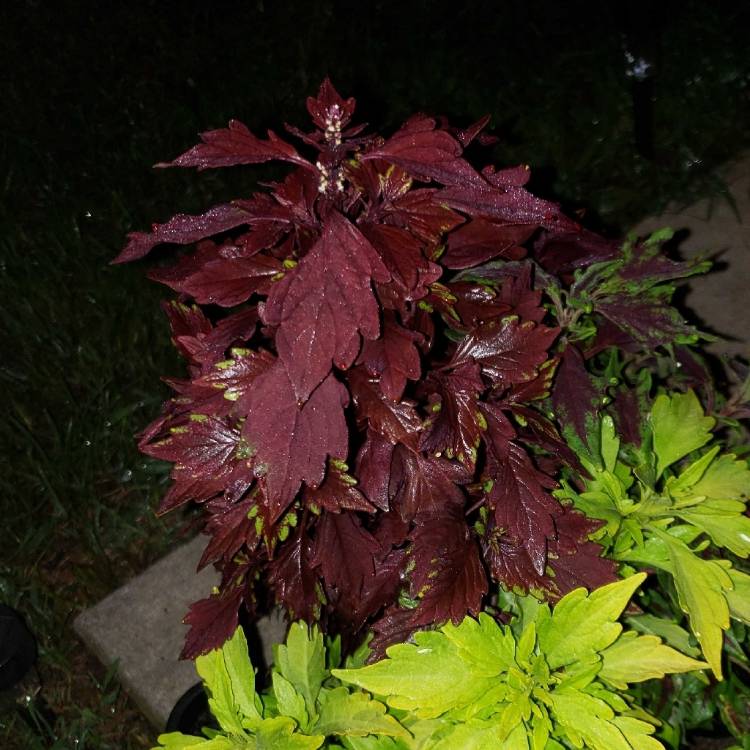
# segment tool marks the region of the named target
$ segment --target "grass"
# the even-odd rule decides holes
[[[129,231],[252,189],[253,171],[211,173],[151,172],[148,165],[181,152],[195,141],[195,133],[236,116],[255,129],[284,122],[306,123],[302,102],[329,72],[342,93],[358,95],[365,120],[391,128],[417,108],[447,114],[461,125],[489,111],[502,140],[493,157],[501,163],[529,162],[535,170],[535,191],[560,199],[572,210],[587,208],[590,223],[621,228],[673,201],[722,192],[713,168],[747,147],[749,66],[744,35],[747,11],[735,11],[732,3],[668,3],[672,16],[663,31],[655,132],[658,161],[645,160],[634,148],[630,82],[623,74],[619,31],[604,8],[580,1],[560,10],[555,3],[477,2],[457,7],[419,0],[402,9],[390,2],[365,4],[353,14],[344,3],[181,3],[178,10],[158,1],[123,4],[105,11],[99,3],[69,0],[61,3],[6,4],[1,11],[0,96],[0,299],[0,382],[7,408],[0,425],[0,509],[4,539],[0,556],[0,601],[21,609],[39,639],[43,694],[57,718],[51,727],[32,727],[14,710],[0,715],[0,745],[5,748],[145,748],[155,735],[117,687],[116,680],[85,653],[70,629],[74,616],[152,562],[175,542],[182,519],[155,519],[153,509],[167,482],[165,467],[137,455],[132,436],[154,417],[167,393],[158,377],[180,372],[157,301],[169,295],[143,279],[142,269],[108,266]]]

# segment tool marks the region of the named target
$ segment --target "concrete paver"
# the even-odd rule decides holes
[[[178,660],[188,627],[180,623],[191,603],[207,596],[220,577],[211,566],[196,574],[197,565],[206,543],[205,537],[199,537],[175,550],[91,608],[81,613],[74,622],[74,629],[91,651],[107,666],[118,661],[118,675],[122,685],[157,731],[163,731],[170,712],[183,693],[199,680],[193,662]],[[272,644],[284,639],[286,627],[280,615],[262,619],[258,624],[266,664],[272,663]]]

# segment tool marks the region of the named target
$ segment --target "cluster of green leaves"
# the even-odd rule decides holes
[[[209,706],[221,730],[205,729],[206,738],[190,736],[175,732],[159,736],[160,746],[169,750],[198,747],[202,750],[312,750],[323,746],[328,738],[353,738],[373,734],[396,737],[408,734],[397,720],[386,712],[386,707],[363,691],[350,689],[331,676],[330,669],[340,664],[340,640],[329,641],[327,650],[318,627],[310,629],[301,621],[290,627],[286,644],[275,646],[275,661],[270,688],[260,695],[255,689],[255,675],[242,629],[238,628],[232,638],[222,647],[197,658],[196,665],[210,696]],[[364,648],[346,660],[346,666],[353,667],[361,663],[368,650]],[[326,748],[340,745],[325,744]]]
[[[557,495],[568,500],[588,516],[604,522],[595,535],[610,557],[620,562],[624,572],[645,568],[665,571],[673,581],[680,609],[687,613],[691,629],[716,678],[722,678],[722,635],[730,626],[730,617],[750,624],[750,576],[732,563],[732,556],[745,559],[750,555],[750,518],[745,514],[750,478],[747,462],[723,450],[720,442],[712,441],[715,419],[706,415],[693,391],[658,395],[642,425],[640,446],[622,444],[611,417],[601,419],[596,450],[573,441],[589,477],[583,479],[582,492],[565,482]]]
[[[292,625],[286,645],[277,647],[271,685],[261,696],[254,691],[254,675],[241,629],[223,647],[198,658],[196,664],[210,694],[209,704],[222,729],[205,731],[205,738],[172,733],[160,736],[161,747],[170,750],[197,747],[207,750],[313,750],[320,747],[353,750],[481,750],[500,747],[510,750],[562,750],[566,748],[590,748],[594,750],[657,750],[663,746],[653,735],[658,721],[620,692],[632,683],[703,669],[707,665],[664,644],[659,637],[623,629],[618,619],[646,574],[637,574],[589,593],[577,588],[552,607],[529,596],[510,596],[507,601],[514,614],[509,625],[501,625],[486,613],[414,635],[414,642],[393,645],[383,660],[363,667],[368,650],[365,645],[339,669],[339,641],[330,641],[327,661],[321,633],[300,623]]]

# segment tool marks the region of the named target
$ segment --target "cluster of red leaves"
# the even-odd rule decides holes
[[[583,231],[554,205],[527,192],[528,168],[475,170],[462,154],[473,140],[483,142],[486,119],[461,132],[426,116],[414,116],[389,138],[362,134],[364,126],[349,127],[355,100],[342,99],[327,80],[306,105],[316,128],[309,134],[287,127],[314,156],[310,161],[272,131],[262,140],[239,123],[203,134],[201,142],[170,164],[201,169],[279,160],[291,163],[292,172],[268,191],[215,207],[200,216],[179,215],[145,233],[133,233],[116,262],[135,261],[163,242],[198,247],[150,276],[178,291],[181,300],[165,305],[175,344],[188,362],[189,378],[170,382],[176,394],[140,439],[143,452],[174,463],[172,485],[161,506],[162,513],[190,501],[203,504],[208,542],[201,565],[214,563],[223,571],[219,592],[193,605],[186,619],[192,626],[182,655],[190,658],[220,644],[235,628],[241,606],[253,610],[259,595],[268,593],[295,618],[322,619],[335,631],[353,634],[372,627],[378,649],[420,627],[478,612],[491,581],[560,595],[577,586],[595,587],[614,578],[614,567],[587,538],[594,528],[589,520],[561,505],[550,493],[562,464],[576,462],[548,412],[549,403],[575,420],[597,402],[579,350],[569,346],[541,303],[547,278],[567,285],[575,268],[614,257],[617,249]],[[209,317],[200,305],[234,309]],[[604,297],[610,320],[617,324],[615,302]],[[482,280],[468,272],[482,265]]]

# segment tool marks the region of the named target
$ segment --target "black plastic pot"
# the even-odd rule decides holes
[[[198,682],[185,692],[177,702],[169,715],[165,729],[167,733],[176,731],[192,735],[200,736],[203,727],[219,728],[209,710],[207,697],[202,683]]]
[[[170,713],[164,732],[178,731],[186,734],[200,736],[203,727],[218,729],[219,727],[209,710],[207,697],[203,685],[199,682],[187,690],[179,699]],[[242,625],[248,644],[248,651],[257,675],[256,680],[267,673],[268,669],[263,653],[262,643],[256,626],[243,618]],[[262,684],[256,684],[256,689],[262,689]]]

